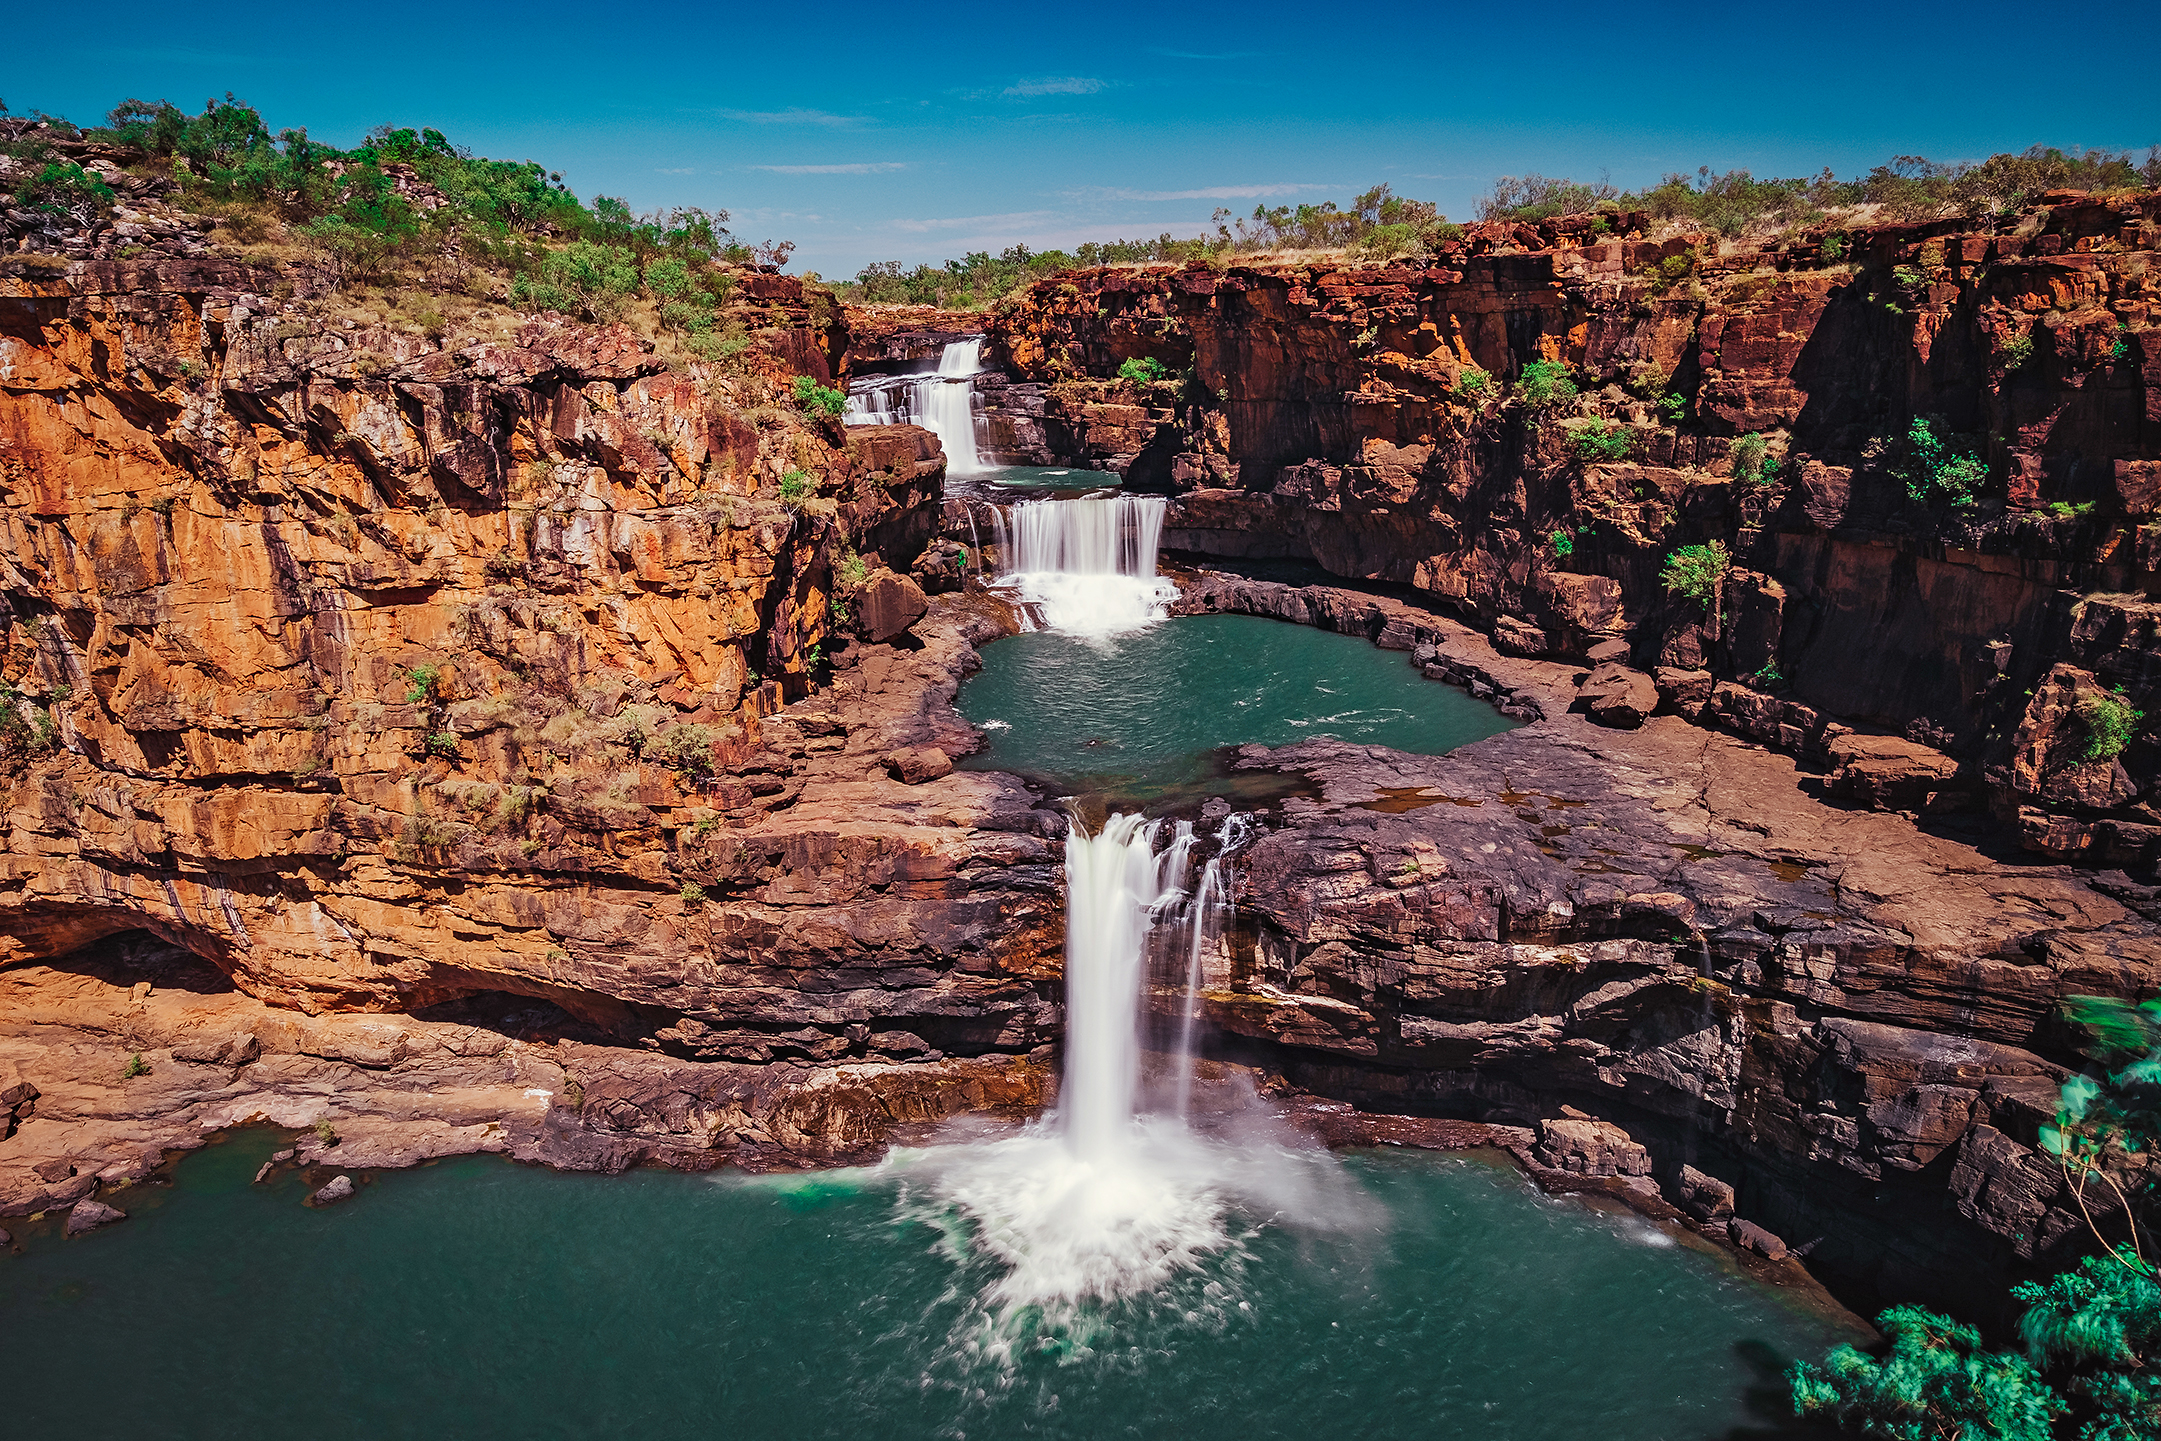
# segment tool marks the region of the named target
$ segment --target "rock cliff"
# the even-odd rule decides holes
[[[1808,232],[1770,246],[1687,234],[1643,240],[1644,215],[1472,226],[1462,242],[1421,263],[1137,267],[1070,274],[1040,283],[993,313],[987,352],[1002,369],[981,388],[988,453],[1034,463],[1093,464],[1176,494],[1164,544],[1209,557],[1311,561],[1333,575],[1400,584],[1471,620],[1516,653],[1585,658],[1599,641],[1620,640],[1631,663],[1734,688],[1709,713],[1761,740],[1818,755],[1851,729],[1901,737],[1956,763],[1941,804],[1989,802],[2032,850],[2109,865],[2150,866],[2161,852],[2161,746],[2141,732],[2117,755],[2090,761],[2080,702],[2120,687],[2134,709],[2154,709],[2151,590],[2161,542],[2161,336],[2150,269],[2161,241],[2161,194],[2061,194],[1987,234],[1953,221]],[[1711,613],[1659,584],[1672,550],[1717,540],[1735,567]],[[1963,445],[1988,472],[1976,504],[1956,507],[1927,478]],[[1107,378],[1132,357],[1155,357],[1179,378],[1144,384]],[[1524,385],[1524,366],[1543,362],[1570,378],[1561,394]],[[1942,450],[1917,454],[1915,421]]]

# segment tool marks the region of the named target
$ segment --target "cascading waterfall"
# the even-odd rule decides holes
[[[1185,1115],[1190,1089],[1180,1082],[1172,1111],[1151,1111],[1140,1104],[1142,1006],[1152,952],[1186,962],[1188,1002],[1195,999],[1202,954],[1227,902],[1223,856],[1210,859],[1189,892],[1196,838],[1190,824],[1115,814],[1092,836],[1076,822],[1066,840],[1068,906],[1066,1063],[1057,1111],[1012,1137],[895,1154],[887,1165],[930,1181],[937,1206],[954,1207],[972,1224],[969,1248],[999,1269],[982,1294],[983,1329],[967,1345],[1010,1358],[1012,1344],[1028,1333],[1071,1328],[1085,1303],[1108,1303],[1161,1290],[1243,1243],[1228,1222],[1234,1210],[1275,1222],[1327,1229],[1374,1222],[1376,1209],[1345,1181],[1328,1155],[1280,1133],[1260,1111],[1233,1112],[1209,1135],[1191,1128]],[[1192,1025],[1180,1024],[1174,1066],[1191,1071]],[[1244,840],[1241,821],[1218,833],[1222,843]]]
[[[1157,554],[1167,509],[1163,496],[1120,495],[1023,501],[991,510],[1001,566],[997,583],[1019,605],[1027,626],[1099,638],[1140,629],[1164,617],[1177,594],[1175,585],[1157,575]]]
[[[851,384],[843,417],[846,424],[919,424],[937,434],[947,457],[947,473],[952,476],[976,475],[984,469],[978,453],[974,407],[974,378],[980,370],[981,336],[948,342],[941,351],[937,371],[927,375],[870,378]]]

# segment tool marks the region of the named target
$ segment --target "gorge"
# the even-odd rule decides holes
[[[844,1424],[944,1365],[924,1426],[1024,1405],[966,1368],[1101,1348],[1084,1301],[1167,1295],[1133,1345],[1238,1365],[1225,1336],[1314,1349],[1317,1370],[1380,1376],[1408,1295],[1471,1262],[1421,1240],[1367,1323],[1341,1325],[1322,1271],[1387,1273],[1368,1249],[1438,1210],[1499,1239],[1477,1289],[1561,1307],[1568,1283],[1526,1257],[1574,1258],[1603,1329],[1567,1341],[1584,1394],[1712,1347],[1720,1380],[1701,1405],[1616,1399],[1615,1435],[1740,1424],[1747,1334],[1795,1356],[1849,1332],[1833,1306],[1918,1298],[1993,1315],[2010,1280],[2061,1269],[2089,1243],[2081,1200],[2039,1140],[2082,1057],[2065,1000],[2156,994],[2155,506],[2161,505],[2161,340],[2149,267],[2161,243],[2161,193],[2048,193],[2000,224],[1856,222],[1738,241],[1624,212],[1478,223],[1420,259],[1251,258],[1069,270],[980,313],[851,306],[774,266],[737,262],[713,315],[746,345],[712,359],[634,327],[495,302],[436,332],[352,308],[323,270],[246,249],[145,181],[131,235],[0,255],[0,1210],[48,1267],[70,1208],[103,1203],[172,1225],[177,1289],[214,1249],[151,1185],[217,1188],[233,1208],[355,1177],[379,1247],[456,1222],[434,1177],[462,1175],[531,1220],[559,1205],[608,1228],[593,1182],[457,1159],[481,1154],[617,1176],[628,1206],[693,1210],[705,1246],[747,1228],[773,1294],[837,1285],[770,1228],[820,1213],[901,1279],[859,1321],[864,1336],[937,1334],[824,1414]],[[1716,1320],[1644,1341],[1620,1299],[1652,1266]],[[1471,1306],[1433,1344],[1469,1348],[1519,1310]],[[1663,579],[1686,547],[1723,561],[1701,601]],[[896,1213],[947,1238],[936,1267],[890,1235]],[[366,1316],[411,1325],[385,1289]]]

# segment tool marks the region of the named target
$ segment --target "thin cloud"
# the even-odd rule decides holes
[[[1081,77],[1049,77],[1032,80],[1021,80],[1003,90],[1003,96],[1024,98],[1051,95],[1090,95],[1099,93],[1108,87],[1108,82],[1097,78]]]
[[[691,167],[683,168],[659,168],[656,173],[674,175],[684,175],[696,173],[695,168]]]
[[[1071,198],[1091,200],[1113,200],[1150,202],[1207,199],[1247,199],[1294,195],[1302,191],[1336,189],[1341,187],[1312,183],[1272,183],[1207,187],[1173,191],[1143,191],[1125,188],[1098,187],[1068,193]]]
[[[1205,61],[1225,61],[1252,58],[1262,58],[1267,52],[1235,52],[1216,54],[1185,52],[1162,49],[1151,49],[1147,53],[1169,58]]]
[[[845,127],[869,122],[869,117],[841,115],[817,110],[797,107],[781,111],[765,112],[725,109],[716,112],[725,118],[760,125],[813,125],[835,127]]]
[[[774,173],[793,175],[857,174],[887,173],[907,169],[907,164],[899,162],[867,162],[819,165],[755,165],[748,168]]]
[[[1043,222],[1053,217],[1056,212],[1044,211],[1033,211],[993,215],[924,219],[896,219],[890,222],[893,228],[910,233],[927,233],[932,231],[970,227],[1011,227]]]

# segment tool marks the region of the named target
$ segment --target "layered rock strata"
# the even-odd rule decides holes
[[[1422,262],[1153,266],[1067,274],[1038,284],[991,316],[982,396],[989,452],[1037,463],[1094,465],[1176,493],[1163,544],[1203,556],[1311,561],[1336,576],[1397,583],[1445,604],[1519,654],[1581,657],[1616,639],[1639,672],[1661,667],[1773,695],[1766,729],[1813,753],[1830,725],[1904,738],[1952,759],[1958,783],[1935,788],[1993,808],[2028,847],[2056,858],[2149,868],[2161,851],[2161,747],[2141,728],[2117,754],[2098,756],[2080,706],[2120,688],[2131,708],[2159,713],[2150,653],[2161,472],[2161,341],[2151,269],[2161,238],[2161,196],[2061,194],[1986,233],[1956,221],[1817,229],[1769,245],[1686,233],[1646,240],[1640,215],[1472,227],[1463,241]],[[1715,608],[1668,592],[1659,575],[1674,549],[1717,540],[1735,562]],[[1967,445],[1987,470],[1977,505],[1955,507],[1928,476]],[[1531,362],[1560,366],[1580,400],[1520,384]],[[1110,378],[1125,359],[1158,359],[1178,378],[1143,384]],[[1930,461],[1911,438],[1917,419],[1944,448]],[[1732,441],[1748,433],[1764,444],[1736,470]]]

